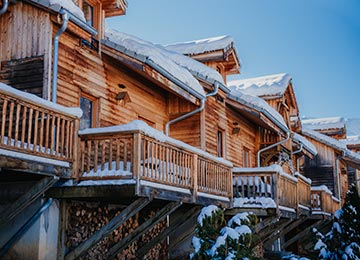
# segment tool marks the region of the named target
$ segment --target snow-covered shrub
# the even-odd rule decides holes
[[[214,205],[210,205],[210,206],[203,208],[198,218],[198,222],[192,242],[194,248],[194,252],[190,256],[191,259],[224,259],[228,260],[235,259],[258,259],[253,256],[251,244],[252,240],[252,233],[251,228],[257,223],[257,219],[255,215],[251,213],[240,213],[232,217],[226,224],[223,211]]]
[[[330,232],[324,235],[315,229],[313,231],[317,239],[314,249],[316,252],[319,259],[340,260],[360,260],[360,198],[356,187],[354,184],[347,194],[343,208],[335,212],[333,224]]]

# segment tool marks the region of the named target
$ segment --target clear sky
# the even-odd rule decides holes
[[[291,74],[301,116],[323,117],[332,116],[341,116],[349,118],[360,118],[360,0],[215,0],[128,0],[129,5],[125,16],[107,19],[107,27],[132,34],[154,43],[165,44],[199,39],[222,35],[229,35],[233,37],[242,65],[241,74],[231,78],[248,78],[284,72]]]

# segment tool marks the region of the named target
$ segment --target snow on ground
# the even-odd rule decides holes
[[[149,60],[157,65],[198,93],[202,96],[206,96],[203,88],[200,84],[192,75],[188,70],[174,62],[173,60],[169,58],[169,54],[171,56],[167,50],[159,45],[156,45],[148,41],[146,41],[131,35],[111,29],[106,29],[105,35],[108,40],[116,44],[120,47],[118,50],[127,54],[131,54],[132,57],[146,63],[148,59]],[[150,66],[152,65],[148,64]]]
[[[279,96],[283,95],[291,81],[291,75],[284,73],[280,73],[282,74],[277,74],[254,78],[244,79],[229,81],[227,85],[232,90],[242,91],[244,93],[250,95],[262,97],[267,96]]]
[[[165,48],[169,50],[178,52],[179,53],[191,55],[196,54],[200,54],[208,52],[212,52],[217,50],[221,50],[226,51],[232,47],[233,47],[233,43],[234,41],[232,37],[224,35],[225,36],[221,36],[204,39],[184,42],[176,43],[165,45]]]
[[[286,124],[282,116],[272,107],[264,100],[263,99],[256,96],[245,94],[242,90],[230,87],[230,92],[227,97],[235,101],[239,102],[239,103],[252,108],[256,110],[261,113],[265,114],[265,116],[269,117],[270,120],[279,127],[287,130],[288,129]]]
[[[56,112],[72,116],[73,117],[75,116],[79,118],[82,116],[82,111],[79,107],[74,108],[70,107],[65,107],[61,105],[54,103],[39,97],[33,94],[24,92],[14,88],[10,86],[0,82],[0,93],[4,93],[17,98],[21,100],[25,100],[33,104],[35,104],[46,108],[50,110],[51,111],[56,111]]]

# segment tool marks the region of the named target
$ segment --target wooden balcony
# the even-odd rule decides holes
[[[210,155],[200,150],[168,137],[146,125],[137,120],[138,124],[144,125],[130,127],[126,125],[99,129],[91,129],[80,132],[80,166],[78,174],[74,177],[81,181],[91,180],[96,181],[117,180],[119,184],[133,182],[136,196],[146,196],[163,199],[178,200],[194,203],[205,204],[211,203],[229,205],[232,197],[232,165],[224,160]],[[155,135],[150,131],[156,131],[157,138],[151,137]]]
[[[329,189],[324,185],[321,186],[313,187],[312,186],[311,193],[311,205],[313,213],[311,213],[315,216],[318,216],[322,218],[328,218],[332,216],[335,212],[336,210],[340,209],[340,203],[338,199],[334,197]]]
[[[311,205],[310,200],[310,182],[304,177],[299,175],[295,177],[283,172],[280,166],[271,167],[253,168],[235,168],[233,172],[234,198],[234,209],[239,208],[256,211],[260,215],[266,215],[279,213],[283,216],[295,217],[301,214],[309,214]]]
[[[77,134],[81,113],[80,109],[67,108],[57,105],[33,95],[14,89],[0,82],[0,157],[6,158],[0,160],[0,167],[9,168],[39,172],[53,173],[61,176],[69,176],[73,167],[76,167],[77,157]]]

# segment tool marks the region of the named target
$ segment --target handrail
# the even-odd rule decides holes
[[[192,190],[193,194],[200,192],[231,198],[232,194],[231,189],[231,166],[221,162],[221,160],[213,160],[212,156],[208,155],[204,152],[199,152],[195,149],[189,149],[183,145],[178,145],[165,141],[160,141],[146,134],[139,130],[117,131],[113,128],[106,132],[99,133],[87,131],[82,131],[79,133],[81,154],[79,172],[75,177],[79,179],[118,179],[127,178],[139,180],[149,181],[160,184],[169,185],[173,187],[183,188]]]
[[[76,109],[69,109],[56,104],[51,104],[47,101],[33,95],[12,88],[0,82],[0,148],[13,151],[71,163],[75,163],[77,154],[76,150],[77,134],[79,122],[79,115]]]

